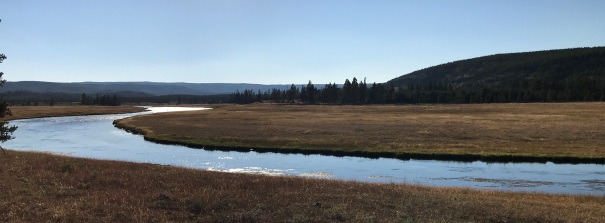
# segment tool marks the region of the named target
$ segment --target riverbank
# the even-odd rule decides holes
[[[132,117],[114,122],[116,126],[145,135],[145,139],[157,142],[210,149],[245,151],[252,149],[258,151],[346,156],[428,159],[465,161],[510,162],[605,163],[605,107],[605,103],[537,103],[533,104],[421,105],[391,106],[314,106],[261,104],[216,106],[213,110],[173,114],[169,113]]]
[[[398,184],[377,184],[329,180],[213,172],[157,165],[73,158],[41,153],[9,151],[5,154],[0,154],[0,222],[44,222],[48,221],[71,222],[303,222],[538,222],[605,222],[605,197],[554,195],[527,193],[514,193],[448,188],[435,188]]]

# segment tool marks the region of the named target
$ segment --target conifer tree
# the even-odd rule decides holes
[[[356,77],[353,77],[353,79],[351,83],[351,94],[350,103],[357,104],[359,101],[359,85],[358,81]]]
[[[298,93],[298,89],[297,88],[293,83],[288,91],[288,103],[294,104],[292,103],[294,103]]]
[[[18,128],[15,126],[8,126],[8,122],[3,119],[7,116],[13,115],[12,114],[7,104],[4,100],[0,100],[0,119],[2,119],[0,122],[0,142],[5,142],[9,140],[14,138],[11,134]],[[2,78],[2,77],[4,73],[0,71],[0,86],[1,86],[7,81]],[[0,54],[0,63],[1,63],[7,58],[4,54]],[[4,152],[5,152],[3,148],[0,145],[0,149]]]
[[[352,89],[352,85],[348,78],[347,80],[346,78],[344,85],[343,83],[343,98],[342,100],[344,104],[349,104],[352,102],[353,94]]]
[[[317,91],[315,87],[310,80],[309,81],[306,88],[307,100],[308,103],[311,104],[315,104],[316,92]]]

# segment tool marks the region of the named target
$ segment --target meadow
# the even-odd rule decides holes
[[[251,148],[260,151],[312,153],[343,155],[453,159],[474,159],[512,161],[573,161],[601,163],[605,161],[605,103],[532,103],[528,104],[496,104],[444,105],[362,106],[280,105],[264,104],[215,106],[212,110],[181,113],[167,113],[133,117],[115,122],[117,126],[144,134],[146,139],[166,143],[177,143],[191,146],[229,150],[247,150]]]

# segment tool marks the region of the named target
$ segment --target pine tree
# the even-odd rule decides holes
[[[362,81],[359,85],[358,91],[359,101],[360,104],[366,104],[367,102],[367,92],[368,90],[366,82],[366,78],[364,78],[363,83]]]
[[[344,85],[343,83],[343,96],[342,100],[344,104],[349,104],[352,102],[353,98],[352,85],[348,78],[347,80],[346,78]]]
[[[351,84],[351,95],[352,95],[350,103],[354,103],[355,104],[359,103],[359,85],[358,80],[354,77]]]
[[[300,97],[300,102],[305,103],[307,103],[308,100],[307,87],[303,85],[302,87],[301,85],[300,95],[299,93]]]
[[[15,138],[11,135],[18,128],[15,126],[8,126],[8,122],[3,119],[7,116],[13,115],[12,114],[7,104],[4,100],[0,100],[0,119],[2,119],[0,122],[0,142],[5,142],[9,140]],[[0,71],[0,86],[1,86],[7,81],[2,78],[2,77],[4,73]],[[0,63],[1,63],[7,58],[4,54],[0,54]],[[0,149],[5,153],[4,149],[0,146]]]
[[[288,91],[288,103],[292,103],[292,105],[295,101],[296,97],[298,93],[298,89],[297,88],[293,83]]]
[[[316,95],[316,91],[317,91],[315,87],[310,80],[309,81],[306,88],[307,100],[309,104],[314,104],[317,102],[315,101]]]

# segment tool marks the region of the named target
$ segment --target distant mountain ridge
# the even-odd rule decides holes
[[[471,103],[552,102],[605,101],[605,47],[594,47],[590,48],[580,48],[517,53],[499,54],[451,62],[419,70],[396,78],[386,83],[395,93],[393,97],[396,103]]]
[[[561,81],[580,78],[605,78],[605,47],[592,47],[588,48],[577,48],[514,53],[498,54],[451,62],[419,70],[393,79],[386,83],[399,87],[412,84],[447,83],[457,86],[473,86],[492,87],[496,85],[508,85],[521,80],[538,80]]]
[[[281,89],[287,89],[291,85],[272,85],[250,84],[220,83],[173,83],[151,82],[86,82],[64,83],[33,81],[18,81],[16,82],[6,82],[0,90],[1,93],[24,91],[40,93],[45,93],[49,92],[58,93],[80,94],[84,93],[89,94],[112,94],[130,92],[130,94],[141,96],[147,94],[153,96],[176,95],[205,95],[230,94],[239,90],[240,91],[247,89],[266,91],[274,88]]]

